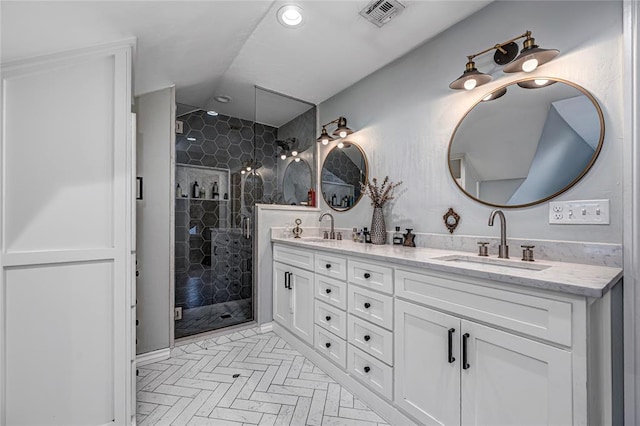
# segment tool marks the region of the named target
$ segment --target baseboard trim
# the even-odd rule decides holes
[[[137,366],[141,366],[165,360],[170,358],[170,348],[165,348],[142,354],[136,356],[136,362]]]
[[[260,325],[260,333],[265,333],[273,331],[273,322],[269,322]]]
[[[389,402],[377,394],[355,379],[346,372],[329,360],[325,358],[284,328],[279,323],[272,323],[273,331],[282,338],[295,349],[310,360],[340,384],[346,388],[359,399],[366,403],[370,407],[376,407],[375,411],[385,419],[389,424],[396,425],[416,425],[415,421],[400,411]]]

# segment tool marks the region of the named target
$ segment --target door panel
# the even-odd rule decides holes
[[[313,344],[314,312],[313,298],[314,282],[314,274],[307,271],[292,268],[294,273],[291,282],[293,302],[293,315],[291,321],[291,328],[293,332],[308,343]]]
[[[462,424],[467,425],[565,425],[572,424],[572,395],[571,356],[570,352],[474,323],[462,321],[463,333],[469,333],[467,352],[469,367],[462,371]]]
[[[455,425],[460,423],[460,361],[459,356],[460,320],[454,317],[433,310],[396,299],[395,310],[395,385],[394,400],[397,404],[426,425]],[[455,361],[449,362],[448,338],[450,328],[455,330],[452,336],[452,351]]]

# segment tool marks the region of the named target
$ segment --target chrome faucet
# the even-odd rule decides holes
[[[497,214],[500,218],[501,222],[501,239],[499,247],[499,253],[498,258],[509,258],[508,247],[506,240],[506,220],[504,214],[501,210],[493,210],[490,215],[488,223],[489,226],[493,226],[494,218]]]
[[[322,214],[319,219],[319,222],[323,222],[322,221],[325,216],[328,216],[331,220],[330,237],[328,238],[332,239],[336,239],[335,231],[334,226],[334,218],[331,213],[326,212]],[[326,239],[326,234],[325,237]]]

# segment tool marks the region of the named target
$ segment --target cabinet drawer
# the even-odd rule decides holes
[[[438,308],[453,313],[511,330],[568,346],[572,345],[572,302],[568,299],[562,300],[557,297],[549,298],[527,294],[523,292],[508,291],[493,287],[491,281],[477,279],[484,285],[475,284],[453,275],[433,273],[426,274],[403,270],[396,270],[396,295],[414,302]]]
[[[316,299],[315,304],[315,323],[325,329],[332,332],[342,339],[346,339],[347,313],[320,301]]]
[[[389,294],[393,294],[393,272],[392,268],[350,259],[348,269],[348,278],[349,282]]]
[[[346,368],[347,346],[346,341],[340,338],[316,325],[315,328],[315,347],[317,351],[344,369]]]
[[[389,331],[369,323],[349,314],[348,323],[348,343],[353,345],[388,364],[393,366],[393,334]]]
[[[392,297],[371,291],[349,283],[348,288],[348,312],[359,317],[367,320],[375,324],[391,330],[393,329],[393,301]]]
[[[348,345],[347,364],[348,373],[364,383],[373,390],[390,400],[392,399],[392,382],[393,378],[392,371],[392,367],[389,366],[351,345]]]
[[[346,258],[334,256],[320,252],[316,252],[315,257],[315,272],[321,274],[340,280],[346,280],[347,275],[346,268]]]
[[[343,281],[339,281],[331,278],[316,274],[315,277],[315,295],[316,299],[321,300],[341,309],[346,310],[347,304],[347,284]]]
[[[284,246],[282,245],[274,245],[273,250],[273,260],[312,271],[313,269],[313,264],[314,256],[313,252],[298,248]]]

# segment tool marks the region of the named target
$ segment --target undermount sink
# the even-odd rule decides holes
[[[456,255],[449,255],[433,258],[436,260],[451,262],[468,263],[472,263],[496,266],[508,268],[523,269],[527,270],[540,271],[547,269],[551,266],[547,265],[544,265],[527,262],[508,261],[508,260],[485,257],[478,256]]]
[[[300,241],[305,242],[312,242],[316,243],[338,241],[336,240],[326,239],[319,237],[302,237],[301,236]]]

